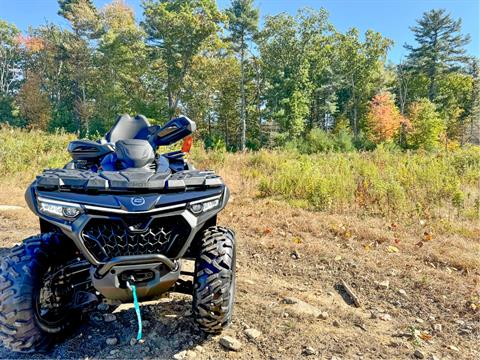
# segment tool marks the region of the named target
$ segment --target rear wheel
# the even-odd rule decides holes
[[[217,333],[230,324],[232,319],[235,291],[235,235],[232,230],[222,227],[214,226],[205,230],[195,265],[195,275],[193,297],[193,310],[197,323],[203,331],[211,333]]]
[[[15,247],[2,259],[0,273],[0,338],[5,346],[11,350],[24,352],[41,351],[47,350],[51,344],[73,327],[80,319],[80,312],[71,308],[73,294],[68,288],[59,284],[58,278],[61,274],[63,265],[74,257],[74,252],[68,246],[68,241],[53,233],[47,233],[26,239],[23,244]]]

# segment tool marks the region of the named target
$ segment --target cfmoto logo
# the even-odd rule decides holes
[[[132,205],[137,206],[141,206],[145,204],[145,199],[142,197],[134,197],[130,199],[132,200],[131,201]]]

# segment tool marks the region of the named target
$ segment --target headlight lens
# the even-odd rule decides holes
[[[60,218],[71,220],[77,217],[81,214],[82,210],[79,204],[66,203],[58,201],[40,198],[36,200],[38,200],[38,208],[40,212],[45,215]]]
[[[215,200],[211,200],[202,202],[195,202],[197,203],[190,204],[189,209],[190,207],[191,212],[197,215],[201,213],[204,213],[208,211],[218,207],[220,204],[220,199],[213,199]]]

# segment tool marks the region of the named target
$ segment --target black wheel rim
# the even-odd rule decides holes
[[[70,300],[68,294],[60,297],[54,295],[58,293],[56,287],[51,285],[53,284],[52,278],[58,269],[49,268],[41,279],[38,287],[34,293],[33,302],[34,302],[35,316],[38,323],[46,330],[50,332],[56,332],[61,330],[62,326],[66,321],[67,317],[71,315],[69,312],[70,308],[69,301]]]

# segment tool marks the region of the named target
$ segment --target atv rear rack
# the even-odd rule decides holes
[[[168,172],[160,173],[154,172],[129,170],[117,171],[104,171],[96,172],[89,170],[57,169],[47,169],[41,175],[37,176],[36,183],[38,189],[48,191],[104,192],[125,192],[148,191],[182,191],[199,188],[211,188],[223,186],[223,181],[221,177],[210,171],[187,170],[174,173]]]

